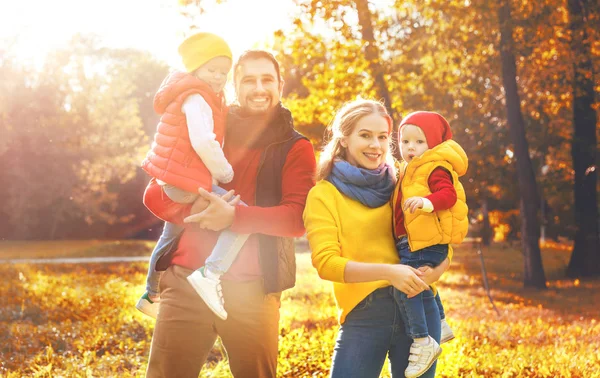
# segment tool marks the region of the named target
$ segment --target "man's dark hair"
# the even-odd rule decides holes
[[[249,60],[261,59],[263,58],[268,60],[272,62],[274,66],[275,70],[277,74],[277,78],[279,83],[281,82],[281,76],[279,63],[276,59],[273,54],[267,51],[263,50],[247,50],[240,56],[234,66],[233,74],[234,82],[236,81],[238,73],[237,72],[239,67],[244,61]]]

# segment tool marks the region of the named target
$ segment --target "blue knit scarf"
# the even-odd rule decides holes
[[[387,203],[390,199],[395,186],[395,178],[392,170],[390,166],[384,163],[376,169],[372,170],[357,167],[343,160],[339,160],[334,162],[331,174],[327,178],[340,192],[349,197],[360,202],[367,207],[374,208],[380,207]]]

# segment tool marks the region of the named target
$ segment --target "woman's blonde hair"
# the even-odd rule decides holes
[[[338,110],[332,122],[328,125],[329,138],[320,155],[319,163],[317,168],[316,181],[326,179],[331,172],[335,160],[339,158],[346,160],[346,151],[341,144],[341,140],[352,133],[358,121],[364,117],[373,114],[378,114],[388,120],[390,134],[392,130],[392,120],[384,105],[378,101],[366,99],[358,99],[346,103]],[[386,160],[391,167],[395,167],[390,144],[387,154]]]

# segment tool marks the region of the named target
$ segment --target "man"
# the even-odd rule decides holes
[[[160,306],[153,337],[146,377],[197,377],[216,339],[220,336],[229,358],[230,369],[235,377],[276,377],[278,349],[278,323],[281,291],[293,287],[295,280],[295,262],[293,238],[304,233],[302,214],[308,192],[314,184],[315,159],[311,143],[293,129],[292,114],[280,104],[283,86],[278,61],[267,51],[253,50],[243,54],[234,67],[234,80],[239,106],[232,106],[228,114],[224,152],[234,171],[234,179],[223,188],[235,191],[248,206],[237,205],[237,198],[231,202],[231,192],[222,198],[204,191],[200,194],[211,203],[203,212],[194,215],[194,205],[175,204],[163,194],[159,185],[151,181],[144,196],[144,203],[155,215],[166,221],[187,225],[178,242],[159,264],[167,268],[161,278]],[[185,278],[202,266],[215,245],[219,232],[227,228],[238,233],[251,234],[228,272],[222,277],[221,284],[227,319],[222,321],[210,310]]]

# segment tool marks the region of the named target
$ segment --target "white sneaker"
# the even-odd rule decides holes
[[[415,342],[412,343],[410,350],[409,361],[407,369],[405,371],[406,378],[415,378],[420,376],[426,372],[433,364],[442,352],[442,350],[437,342],[430,336],[428,336],[429,343],[425,345]]]
[[[187,279],[197,293],[204,301],[211,310],[220,318],[224,320],[227,318],[227,313],[224,308],[224,304],[219,276],[210,275],[207,278],[200,269],[195,271],[187,277]]]
[[[148,292],[145,292],[141,298],[137,301],[136,308],[146,315],[155,319],[157,318],[157,316],[159,305],[158,301],[152,301],[149,297]]]
[[[440,344],[446,343],[447,342],[455,338],[455,336],[452,330],[446,321],[446,319],[442,319],[441,324],[441,333]]]

